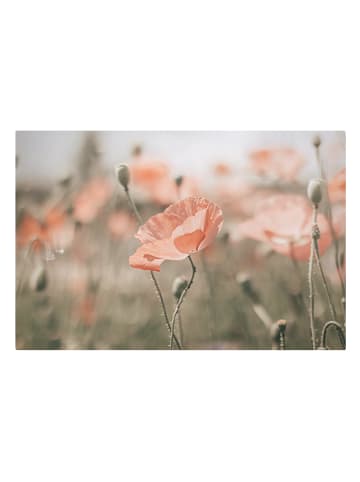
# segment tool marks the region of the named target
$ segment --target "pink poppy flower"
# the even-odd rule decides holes
[[[224,162],[221,162],[214,165],[213,170],[215,175],[218,176],[227,176],[231,174],[232,172],[230,165]]]
[[[68,219],[63,210],[57,207],[52,207],[46,211],[41,220],[39,220],[30,214],[25,213],[18,226],[16,236],[18,246],[23,247],[28,245],[33,241],[37,240],[33,245],[34,252],[42,249],[46,246],[54,248],[62,247],[63,248],[69,246],[73,239],[74,232],[73,225]]]
[[[332,180],[329,181],[328,186],[329,198],[332,203],[343,202],[345,203],[346,199],[346,171],[344,167],[343,169],[334,176]]]
[[[112,186],[108,179],[104,178],[96,178],[91,180],[84,186],[76,197],[73,204],[73,218],[76,220],[86,224],[91,222],[95,219],[111,196],[112,192]]]
[[[236,217],[240,216],[245,217],[253,216],[257,211],[263,202],[275,193],[272,189],[259,188],[250,184],[246,184],[237,180],[235,182],[231,181],[221,183],[217,188],[215,194],[218,204],[230,215]]]
[[[190,196],[194,196],[199,194],[198,186],[195,180],[189,177],[184,177],[181,185],[178,189],[171,174],[168,164],[162,161],[151,160],[141,157],[136,159],[129,166],[132,183],[149,197],[154,202],[162,205],[166,205],[177,201],[180,195],[182,198]]]
[[[337,204],[333,206],[332,207],[332,221],[335,233],[338,238],[344,237],[346,233],[346,209],[344,204],[340,203]]]
[[[304,158],[299,153],[292,149],[288,148],[278,148],[276,149],[269,149],[257,150],[250,153],[250,166],[255,173],[262,176],[271,176],[289,182],[294,180],[304,163]]]
[[[261,207],[255,216],[239,225],[235,234],[235,239],[241,239],[245,237],[264,242],[271,246],[273,250],[279,253],[293,258],[300,261],[305,261],[309,259],[311,242],[312,222],[312,209],[310,204],[307,199],[300,195],[290,194],[278,194],[273,196],[263,203]],[[318,214],[318,224],[321,234],[321,236],[318,242],[320,254],[323,254],[331,244],[332,240],[328,222],[324,215]]]
[[[112,238],[117,239],[125,239],[130,237],[135,231],[136,224],[134,218],[130,216],[127,212],[121,210],[117,210],[109,215],[107,222],[107,226]]]
[[[143,243],[129,259],[130,266],[138,269],[160,271],[160,264],[166,260],[180,260],[209,246],[214,240],[223,225],[223,217],[221,209],[215,204],[202,197],[190,197],[172,204],[164,212],[151,217],[144,225],[140,227],[135,237]]]
[[[177,188],[175,181],[172,177],[166,178],[159,182],[154,184],[153,188],[149,190],[152,200],[157,203],[163,205],[167,205],[176,202],[180,199],[184,199],[191,196],[199,196],[199,188],[196,180],[188,176],[184,176],[181,185]]]
[[[130,164],[129,168],[132,182],[137,186],[147,189],[151,188],[160,181],[167,179],[170,175],[170,171],[168,166],[166,162],[153,160],[153,161],[140,159]]]

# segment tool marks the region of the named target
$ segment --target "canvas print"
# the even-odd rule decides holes
[[[346,174],[345,169],[345,132],[207,132],[203,131],[75,132],[20,131],[16,133],[16,348],[26,350],[52,349],[119,350],[138,349],[161,350],[314,350],[345,349]]]

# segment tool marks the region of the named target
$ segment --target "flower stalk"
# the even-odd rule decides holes
[[[134,213],[139,225],[143,225],[143,220],[131,195],[129,189],[129,182],[130,178],[128,168],[126,165],[121,165],[116,169],[116,173],[118,178],[119,183],[122,185],[128,201],[132,210]],[[150,271],[150,275],[154,284],[156,292],[158,296],[161,305],[165,320],[165,322],[169,332],[171,333],[171,327],[165,304],[161,289],[153,271]],[[182,349],[180,342],[175,334],[171,337],[173,338],[178,349]]]
[[[329,288],[321,261],[318,244],[321,234],[317,222],[318,206],[322,199],[321,180],[310,180],[308,187],[308,195],[313,207],[313,215],[311,239],[311,249],[310,253],[308,277],[309,289],[309,314],[313,349],[316,349],[316,345],[314,321],[314,303],[313,280],[312,276],[313,272],[314,259],[315,257],[317,265],[326,294],[332,319],[337,319],[335,308],[331,298]]]
[[[189,254],[188,259],[192,268],[192,273],[189,281],[186,286],[183,290],[179,298],[174,310],[172,317],[171,323],[170,342],[170,349],[173,349],[173,340],[175,340],[175,324],[176,318],[180,310],[181,305],[194,280],[195,275],[196,271],[196,267],[193,262],[191,257]]]
[[[343,349],[347,348],[346,347],[345,335],[341,326],[337,321],[328,321],[324,326],[322,331],[321,340],[321,345],[320,345],[322,349],[327,349],[326,340],[328,330],[332,327],[336,328],[339,340]]]
[[[345,286],[343,277],[341,271],[339,251],[339,242],[335,230],[333,222],[332,212],[331,205],[329,198],[328,185],[326,173],[323,161],[320,155],[321,138],[317,136],[314,140],[313,144],[315,148],[316,155],[316,159],[319,167],[321,177],[325,185],[326,214],[328,219],[330,231],[334,244],[335,252],[335,262],[337,274],[340,282],[343,297],[344,301],[343,305],[346,310],[345,301]]]

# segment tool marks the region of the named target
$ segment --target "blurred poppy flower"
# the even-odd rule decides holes
[[[236,217],[240,216],[247,217],[254,215],[258,208],[267,199],[274,194],[274,190],[256,187],[250,184],[246,184],[238,180],[230,180],[227,182],[222,182],[217,187],[215,191],[215,197],[218,203],[228,214]]]
[[[332,203],[343,202],[345,203],[346,199],[346,169],[344,168],[339,172],[330,180],[328,184],[328,188],[329,198]]]
[[[305,261],[309,259],[311,241],[312,225],[312,209],[307,199],[299,195],[291,194],[278,194],[273,196],[263,203],[257,214],[252,218],[240,224],[233,236],[233,240],[248,238],[264,242],[270,245],[274,251],[293,258],[300,261]],[[331,244],[332,240],[327,219],[322,214],[318,214],[318,225],[320,229],[321,236],[318,242],[320,254],[323,254]]]
[[[140,228],[135,236],[143,243],[129,259],[130,266],[138,269],[160,271],[160,264],[166,260],[180,260],[185,258],[189,255],[205,248],[211,244],[222,227],[223,217],[221,209],[215,204],[201,197],[190,197],[170,205],[163,213],[153,216]]]
[[[226,176],[230,174],[231,174],[231,169],[229,165],[229,164],[222,162],[221,163],[217,163],[213,168],[214,174],[218,176]]]
[[[304,159],[295,150],[288,148],[280,148],[276,149],[264,149],[251,152],[249,156],[250,160],[250,165],[252,169],[257,175],[264,176],[271,176],[289,182],[294,180],[304,163]]]
[[[109,215],[107,222],[107,226],[111,235],[115,239],[122,239],[127,238],[133,235],[135,231],[136,225],[134,218],[125,211],[117,210]]]
[[[37,219],[29,213],[25,213],[21,219],[18,226],[16,236],[18,246],[23,247],[28,245],[33,242],[33,250],[38,251],[45,246],[50,246],[54,248],[60,247],[64,248],[71,244],[74,235],[73,224],[69,222],[66,214],[59,208],[54,207],[48,210],[41,221]]]
[[[132,182],[136,185],[146,188],[152,187],[155,184],[165,178],[169,178],[170,172],[168,165],[162,161],[155,161],[137,160],[129,166],[131,178]]]
[[[112,185],[108,179],[104,178],[94,178],[87,183],[81,190],[75,198],[73,204],[73,218],[76,220],[86,224],[92,222],[97,216],[112,194]]]
[[[339,238],[345,236],[346,232],[346,210],[345,205],[341,203],[342,204],[337,204],[333,206],[331,211],[332,215],[332,222],[336,236]]]
[[[98,206],[91,201],[89,199],[87,195],[79,194],[74,201],[73,206],[73,211],[72,216],[73,214],[74,219],[82,223],[87,224],[93,221],[97,216],[99,212]]]
[[[199,196],[199,189],[198,184],[195,179],[188,176],[183,176],[182,181],[180,186],[177,186],[175,180],[172,178],[163,179],[162,181],[154,185],[150,192],[151,192],[151,196],[154,201],[162,205],[172,204],[180,199],[184,199],[188,197],[195,196]]]
[[[161,205],[166,205],[175,202],[180,198],[198,195],[199,191],[197,183],[193,178],[186,176],[183,177],[180,186],[177,186],[175,181],[171,175],[169,166],[164,161],[157,161],[145,160],[141,157],[136,159],[129,167],[130,171],[131,181],[134,185],[147,194],[151,200]]]

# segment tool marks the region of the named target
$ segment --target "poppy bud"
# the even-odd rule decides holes
[[[183,176],[179,175],[181,176],[177,176],[175,179],[175,183],[177,187],[180,187],[182,185],[184,177],[183,179]]]
[[[139,145],[135,145],[133,149],[132,154],[134,157],[139,156],[142,154],[142,147]]]
[[[130,174],[128,166],[125,164],[121,164],[115,168],[116,177],[117,177],[119,183],[123,186],[126,191],[127,191],[130,178]]]
[[[313,144],[315,148],[318,148],[321,144],[321,140],[319,136],[315,136],[313,140]]]
[[[59,181],[59,185],[63,188],[65,189],[69,187],[72,181],[72,176],[70,175],[60,179]]]
[[[278,327],[279,325],[280,330],[285,330],[287,322],[286,320],[282,319],[281,319],[277,321]]]
[[[308,185],[307,192],[308,197],[312,202],[314,205],[318,205],[320,202],[322,198],[321,181],[317,179],[313,179],[312,181],[311,179]]]
[[[175,298],[178,300],[186,287],[187,287],[188,283],[187,279],[183,276],[182,276],[175,278],[175,279],[172,286],[172,292]]]
[[[30,287],[33,291],[37,291],[39,292],[45,290],[47,285],[47,274],[45,269],[43,265],[40,265],[40,266],[36,268],[32,274],[30,281]]]

